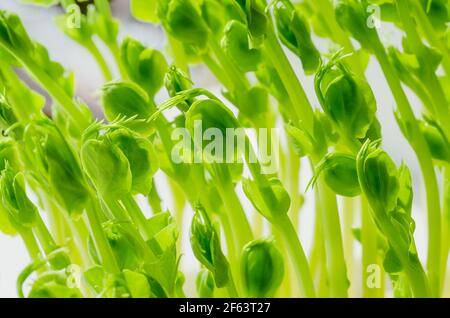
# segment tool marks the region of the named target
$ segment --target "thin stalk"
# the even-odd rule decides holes
[[[305,253],[297,235],[296,231],[288,217],[284,216],[285,217],[280,217],[273,221],[273,225],[277,228],[285,243],[288,249],[292,262],[294,266],[301,294],[302,297],[313,298],[315,295],[314,285],[309,266]]]
[[[151,233],[147,225],[147,219],[131,194],[127,194],[121,201],[133,222],[138,227],[141,232],[145,234],[145,239],[147,240],[151,238]]]
[[[86,47],[97,63],[100,68],[103,75],[105,81],[108,82],[112,80],[112,74],[107,63],[105,59],[94,42],[92,41],[91,45],[86,46]]]
[[[378,288],[369,286],[368,275],[369,274],[368,270],[371,265],[379,265],[377,257],[378,253],[377,248],[377,231],[376,226],[369,211],[370,207],[368,205],[367,199],[363,196],[361,196],[361,229],[362,259],[362,281],[363,297],[368,298],[374,298],[379,296]]]
[[[123,64],[120,53],[120,49],[116,41],[113,43],[107,43],[107,45],[114,59],[119,71],[120,75],[122,79],[128,79],[128,74]]]
[[[162,204],[162,200],[157,190],[156,185],[154,179],[152,179],[152,187],[150,192],[147,198],[153,214],[155,214],[159,213],[163,211]]]
[[[273,28],[269,25],[267,33],[267,37],[265,45],[265,49],[267,54],[278,73],[288,93],[291,102],[298,118],[302,118],[302,123],[308,132],[313,132],[314,114],[310,103],[305,92],[298,79],[295,73],[275,35]]]
[[[40,256],[41,254],[39,246],[33,233],[32,230],[27,228],[22,227],[19,229],[17,229],[17,231],[21,237],[25,245],[29,255],[32,260],[37,260]]]
[[[26,60],[22,60],[25,67],[29,72],[36,80],[50,95],[63,109],[69,116],[73,124],[78,128],[80,132],[84,130],[89,124],[86,120],[85,115],[68,94],[51,78],[38,66],[28,62]]]
[[[450,246],[450,166],[446,165],[443,169],[443,215],[443,233],[442,254],[441,277],[442,281],[445,282],[446,278],[449,252]],[[443,289],[446,287],[444,282],[442,288]]]
[[[230,269],[229,276],[229,278],[228,282],[226,286],[227,291],[230,298],[237,298],[239,297],[238,292],[236,288],[236,286]]]
[[[113,274],[118,274],[121,272],[119,267],[117,263],[110,245],[104,232],[101,224],[99,218],[98,212],[99,210],[98,203],[91,199],[86,208],[86,211],[95,245],[97,249],[100,258],[103,265],[107,271]]]
[[[338,209],[336,199],[334,193],[328,187],[322,177],[319,177],[318,184],[319,194],[322,206],[320,209],[321,212],[320,219],[323,229],[325,249],[329,275],[329,280],[331,297],[338,298],[347,297],[348,295],[347,291],[348,287],[347,271],[345,262],[340,224]]]
[[[38,237],[39,241],[40,242],[45,254],[48,254],[52,252],[57,246],[53,238],[46,225],[42,219],[39,213],[37,213],[36,224],[36,236]]]
[[[229,216],[230,223],[232,227],[235,239],[235,247],[237,252],[240,253],[245,245],[253,239],[253,235],[244,211],[234,189],[234,186],[229,178],[227,168],[220,168],[216,167],[215,170],[222,170],[217,174],[221,175],[225,173],[225,177],[219,177],[217,181],[217,188],[221,197],[226,210]]]
[[[343,217],[343,229],[344,251],[344,255],[346,262],[350,281],[353,281],[354,265],[354,242],[353,229],[355,214],[355,202],[354,198],[343,197],[343,211],[342,209]],[[352,284],[349,289],[350,296],[354,290],[354,285]]]
[[[207,67],[209,68],[212,73],[217,79],[220,83],[221,82],[228,91],[233,91],[234,89],[234,85],[232,81],[228,75],[224,70],[210,55],[211,54],[205,53],[207,54],[202,55],[202,58]]]

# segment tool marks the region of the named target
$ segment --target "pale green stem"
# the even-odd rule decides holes
[[[381,267],[377,258],[378,253],[377,248],[377,231],[376,226],[369,211],[370,207],[368,205],[367,199],[363,196],[361,196],[361,229],[362,259],[362,281],[363,297],[368,298],[374,298],[379,296],[378,290],[379,288],[373,286],[369,280],[372,273],[370,270],[373,265]]]
[[[94,42],[92,41],[91,45],[89,45],[86,47],[93,57],[97,63],[100,68],[104,78],[105,82],[109,82],[113,79],[112,74],[107,63],[105,59]]]
[[[101,261],[107,272],[114,274],[118,274],[121,272],[109,243],[101,225],[98,213],[99,209],[98,204],[93,198],[88,204],[86,211],[90,226],[90,228],[94,241],[96,247]]]
[[[41,254],[39,246],[33,233],[31,229],[25,228],[21,228],[17,230],[22,239],[25,245],[29,255],[32,260],[37,260],[40,256]]]
[[[273,221],[273,225],[277,228],[285,243],[291,257],[292,262],[294,266],[302,298],[303,297],[311,298],[315,297],[315,289],[308,262],[302,246],[297,235],[297,233],[288,217],[284,216],[285,217],[280,217]]]

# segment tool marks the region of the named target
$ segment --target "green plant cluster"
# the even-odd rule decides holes
[[[61,5],[65,12],[55,18],[55,25],[92,55],[105,79],[99,95],[105,119],[98,119],[75,93],[73,75],[53,59],[45,47],[30,37],[17,14],[0,10],[0,195],[0,232],[21,237],[31,259],[16,280],[19,297],[249,297],[389,297],[439,297],[447,295],[448,269],[447,262],[450,245],[450,28],[450,3],[445,0],[131,0],[131,12],[137,20],[161,26],[167,38],[167,52],[161,52],[130,37],[119,38],[120,22],[113,17],[108,0],[96,0],[81,15],[73,0],[21,0],[25,3],[44,6]],[[250,159],[258,154],[260,146],[245,135],[245,152],[239,149],[231,154],[234,164],[220,161],[216,152],[208,162],[173,162],[173,131],[182,126],[194,135],[199,119],[203,130],[214,128],[222,132],[239,128],[275,128],[282,122],[284,143],[279,147],[279,169],[273,174],[264,174],[264,162]],[[378,62],[395,101],[394,115],[419,164],[424,192],[424,213],[428,235],[422,238],[427,250],[418,250],[414,234],[416,226],[412,214],[413,180],[406,164],[397,165],[382,147],[382,123],[377,117],[377,107],[386,107],[383,96],[376,96],[368,83],[366,70],[370,58]],[[187,291],[184,285],[186,272],[180,271],[184,246],[180,242],[184,222],[190,222],[189,245],[201,268],[196,277],[196,291]],[[195,64],[204,64],[221,85],[221,97],[197,86],[189,74]],[[305,250],[299,236],[299,217],[306,212],[315,219],[312,247]],[[387,45],[380,39],[379,28],[392,23],[403,36],[401,48]],[[51,97],[51,108],[44,110],[45,98],[18,76],[25,73]],[[314,209],[308,212],[303,206],[306,190],[314,193]],[[191,155],[204,151],[209,143],[194,139]],[[305,92],[303,77],[312,77],[315,91]],[[406,92],[406,88],[416,95],[421,107],[419,113]],[[170,97],[158,105],[156,96],[163,89]],[[169,187],[172,203],[161,197],[163,187]],[[319,37],[330,49],[320,52],[316,45]],[[99,47],[100,41],[113,58],[111,64]],[[312,180],[299,179],[308,168],[312,171]],[[157,182],[156,174],[165,176],[167,184]],[[355,245],[361,246],[362,256],[356,258]],[[174,119],[165,112],[170,109],[177,114]],[[317,95],[317,106],[307,95]]]

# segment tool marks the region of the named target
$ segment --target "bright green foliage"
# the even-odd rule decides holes
[[[11,107],[6,100],[4,96],[0,96],[0,129],[5,130],[9,128],[18,121]]]
[[[113,221],[109,221],[103,224],[103,229],[110,245],[117,260],[120,269],[135,270],[141,268],[143,264],[143,260],[144,248],[133,235],[124,225]],[[91,240],[89,243],[91,256],[97,264],[101,263],[93,244]]]
[[[164,77],[168,69],[168,66],[165,57],[159,51],[144,47],[141,43],[131,38],[126,38],[121,45],[121,56],[125,67],[130,78],[145,90],[150,98],[153,98],[156,93],[160,90],[163,85]]]
[[[244,247],[241,262],[241,268],[243,280],[243,284],[247,294],[250,297],[269,297],[273,295],[280,285],[284,274],[284,264],[282,256],[276,247],[273,240],[267,239],[259,239],[251,242]]]
[[[108,136],[110,139],[123,153],[126,157],[129,163],[132,177],[132,184],[131,188],[133,193],[140,193],[145,195],[149,194],[151,187],[153,175],[155,174],[158,169],[158,163],[156,154],[152,144],[149,140],[126,129],[123,128],[112,131]]]
[[[194,5],[194,1],[188,0],[170,0],[167,7],[167,11],[165,14],[165,22],[171,35],[183,43],[196,46],[203,49],[206,45],[208,38],[208,27],[201,17],[199,8]]]
[[[70,213],[76,215],[82,212],[88,197],[88,191],[83,176],[83,172],[72,148],[67,142],[61,132],[55,124],[48,120],[40,120],[31,122],[25,127],[23,140],[25,144],[26,165],[30,171],[36,172],[38,178],[43,178],[48,182],[60,204]]]
[[[59,3],[61,1],[59,0],[21,0],[19,1],[26,4],[30,4],[43,6],[48,7]]]
[[[32,287],[28,295],[29,298],[81,298],[82,296],[81,292],[75,288],[71,288],[66,284],[67,280],[67,276],[63,273],[59,272],[47,272],[42,274],[33,282]]]
[[[375,36],[376,38],[376,33],[375,28],[371,28],[367,22],[368,14],[365,9],[367,9],[361,1],[355,0],[335,0],[335,10],[336,18],[338,22],[341,27],[349,32],[363,47],[369,49],[372,47]]]
[[[203,265],[213,274],[216,286],[219,287],[223,287],[228,283],[229,277],[229,267],[228,262],[221,249],[219,236],[205,211],[202,206],[197,206],[196,211],[191,224],[190,237],[191,245],[195,256],[199,261]]]
[[[263,39],[266,33],[266,29],[268,26],[268,17],[265,15],[263,2],[259,0],[232,0],[238,3],[242,10],[245,14],[248,28],[253,41],[258,42]]]
[[[439,124],[434,121],[430,119],[426,119],[426,120],[420,123],[420,127],[421,131],[425,138],[431,153],[434,159],[450,162],[450,144],[445,135],[445,134]]]
[[[198,273],[196,280],[196,286],[197,292],[200,298],[210,298],[214,297],[214,293],[215,285],[213,274],[208,270],[204,269]]]
[[[158,22],[157,11],[157,7],[158,1],[138,0],[131,0],[130,5],[131,12],[133,16],[137,19],[145,22],[149,22],[154,23]]]
[[[283,217],[288,212],[291,202],[289,195],[279,179],[273,178],[269,180],[269,186],[262,186],[253,180],[247,179],[243,179],[243,190],[247,197],[252,203],[256,210],[269,220],[272,221],[279,217]]]
[[[314,178],[310,181],[314,184],[321,173],[322,174],[327,184],[333,191],[342,196],[353,197],[359,195],[361,191],[356,168],[356,160],[354,156],[343,153],[334,152],[326,155],[318,165],[316,169]]]
[[[449,238],[450,86],[449,4],[447,0],[130,0],[131,14],[140,21],[157,24],[166,35],[166,50],[159,51],[121,33],[109,0],[93,0],[81,13],[73,0],[22,0],[26,3],[44,6],[58,5],[66,11],[53,19],[62,33],[89,52],[105,78],[99,95],[103,113],[94,112],[95,102],[85,103],[75,95],[74,76],[51,57],[55,54],[29,37],[18,15],[0,10],[0,232],[22,239],[31,261],[17,277],[18,297],[130,297],[134,298],[193,297],[386,297],[436,297],[447,296]],[[377,102],[384,108],[394,106],[398,125],[415,154],[421,170],[412,174],[404,163],[398,167],[388,153],[380,148],[382,135],[392,138],[391,127],[384,117],[377,118]],[[374,74],[365,72],[370,60],[372,68],[380,66],[391,92],[375,94],[369,85]],[[183,272],[189,252],[181,241],[190,217],[190,247],[202,269]],[[401,45],[386,46],[392,27],[403,35]],[[422,184],[426,196],[417,200],[427,213],[420,212],[412,197]],[[416,249],[416,227],[429,235]],[[355,258],[354,241],[361,243],[361,258]],[[306,254],[302,244],[305,237],[313,238]],[[417,211],[421,213],[421,223],[413,221]],[[391,93],[395,100],[394,105],[386,104]],[[386,276],[392,282],[377,286]],[[212,75],[219,83],[205,83]],[[309,186],[304,178],[313,174]],[[175,140],[182,131],[182,144]],[[387,29],[378,19],[391,24]],[[272,234],[276,239],[260,238]],[[425,269],[420,260],[427,260]]]
[[[88,7],[87,19],[90,26],[101,39],[108,45],[115,45],[117,36],[118,35],[119,25],[118,21],[113,18],[111,14],[109,5],[108,0],[94,0],[95,6]]]
[[[221,136],[226,136],[227,128],[235,129],[239,127],[238,123],[232,112],[220,102],[210,99],[205,100],[198,100],[193,103],[185,114],[186,118],[185,126],[194,137],[196,130],[204,132],[209,129],[214,129],[221,133]],[[230,156],[233,155],[232,158],[238,159],[243,150],[237,147],[235,147],[233,154],[228,154],[226,151],[226,142],[222,142],[221,146],[217,151],[211,154],[220,162],[223,161],[224,155]],[[196,145],[200,150],[204,150],[209,145],[209,141],[201,139],[200,143],[196,140],[193,141],[197,143]]]
[[[377,143],[371,143],[367,141],[358,153],[357,162],[358,175],[362,190],[367,198],[372,208],[372,214],[376,223],[380,230],[386,237],[389,243],[389,249],[386,253],[383,265],[386,271],[392,275],[407,275],[408,285],[404,287],[407,293],[409,289],[414,296],[427,295],[429,291],[428,282],[418,258],[413,235],[415,226],[411,216],[411,204],[412,196],[411,179],[408,170],[403,166],[399,171],[388,155],[377,147]]]
[[[237,21],[232,21],[227,24],[224,33],[224,37],[222,41],[222,46],[226,52],[234,61],[244,72],[255,71],[261,59],[261,54],[260,50],[254,48],[250,48],[250,45],[248,37],[248,32],[247,27],[243,24]]]
[[[358,155],[357,161],[358,175],[361,186],[368,200],[379,207],[384,213],[392,211],[396,207],[399,189],[398,172],[396,166],[387,153],[377,147],[377,143],[366,142],[365,147],[362,148]]]
[[[323,66],[317,74],[315,80],[315,88],[320,102],[323,109],[338,127],[340,132],[348,138],[360,139],[365,137],[375,117],[376,105],[375,98],[370,87],[366,82],[350,72],[338,57],[334,57],[327,65]]]
[[[118,81],[105,84],[103,87],[102,101],[105,114],[110,121],[121,119],[130,119],[123,123],[123,125],[144,135],[149,135],[154,131],[154,127],[145,121],[151,116],[153,111],[147,93],[139,86],[133,82],[123,81]]]
[[[294,6],[288,1],[278,1],[275,5],[274,11],[277,29],[278,29],[280,39],[284,45],[297,55],[298,55],[302,62],[303,68],[306,74],[313,74],[317,69],[320,63],[320,54],[313,44],[307,22],[301,14],[295,10]]]
[[[8,214],[11,223],[23,227],[29,227],[33,226],[36,219],[37,210],[34,204],[29,199],[26,193],[24,177],[21,173],[17,174],[8,166],[6,166],[5,170],[3,170],[0,181],[2,202],[5,209]]]
[[[131,191],[132,177],[129,163],[126,157],[118,146],[107,140],[96,140],[92,139],[85,142],[82,147],[81,152],[81,159],[83,167],[90,180],[100,195],[115,198],[119,198],[125,195]]]

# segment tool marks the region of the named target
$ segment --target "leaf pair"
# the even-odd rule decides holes
[[[241,259],[241,269],[244,289],[248,297],[272,297],[281,284],[284,274],[284,262],[281,254],[276,247],[274,241],[271,239],[262,239],[252,241],[244,247]]]
[[[81,160],[85,171],[99,193],[106,198],[120,198],[130,193],[140,193],[147,195],[151,189],[152,179],[158,168],[157,159],[153,146],[149,140],[139,135],[124,127],[113,127],[108,129],[104,135],[99,134],[96,138],[92,138],[85,141],[81,149]]]
[[[283,44],[299,57],[302,62],[303,68],[306,74],[313,74],[317,69],[321,61],[320,54],[312,41],[308,25],[306,20],[294,7],[289,1],[279,0],[274,5],[274,14],[279,37]]]
[[[196,206],[196,211],[191,224],[190,237],[191,245],[195,256],[199,261],[202,264],[212,273],[217,287],[223,287],[228,283],[229,277],[229,264],[221,249],[219,236],[205,211],[202,206]]]

